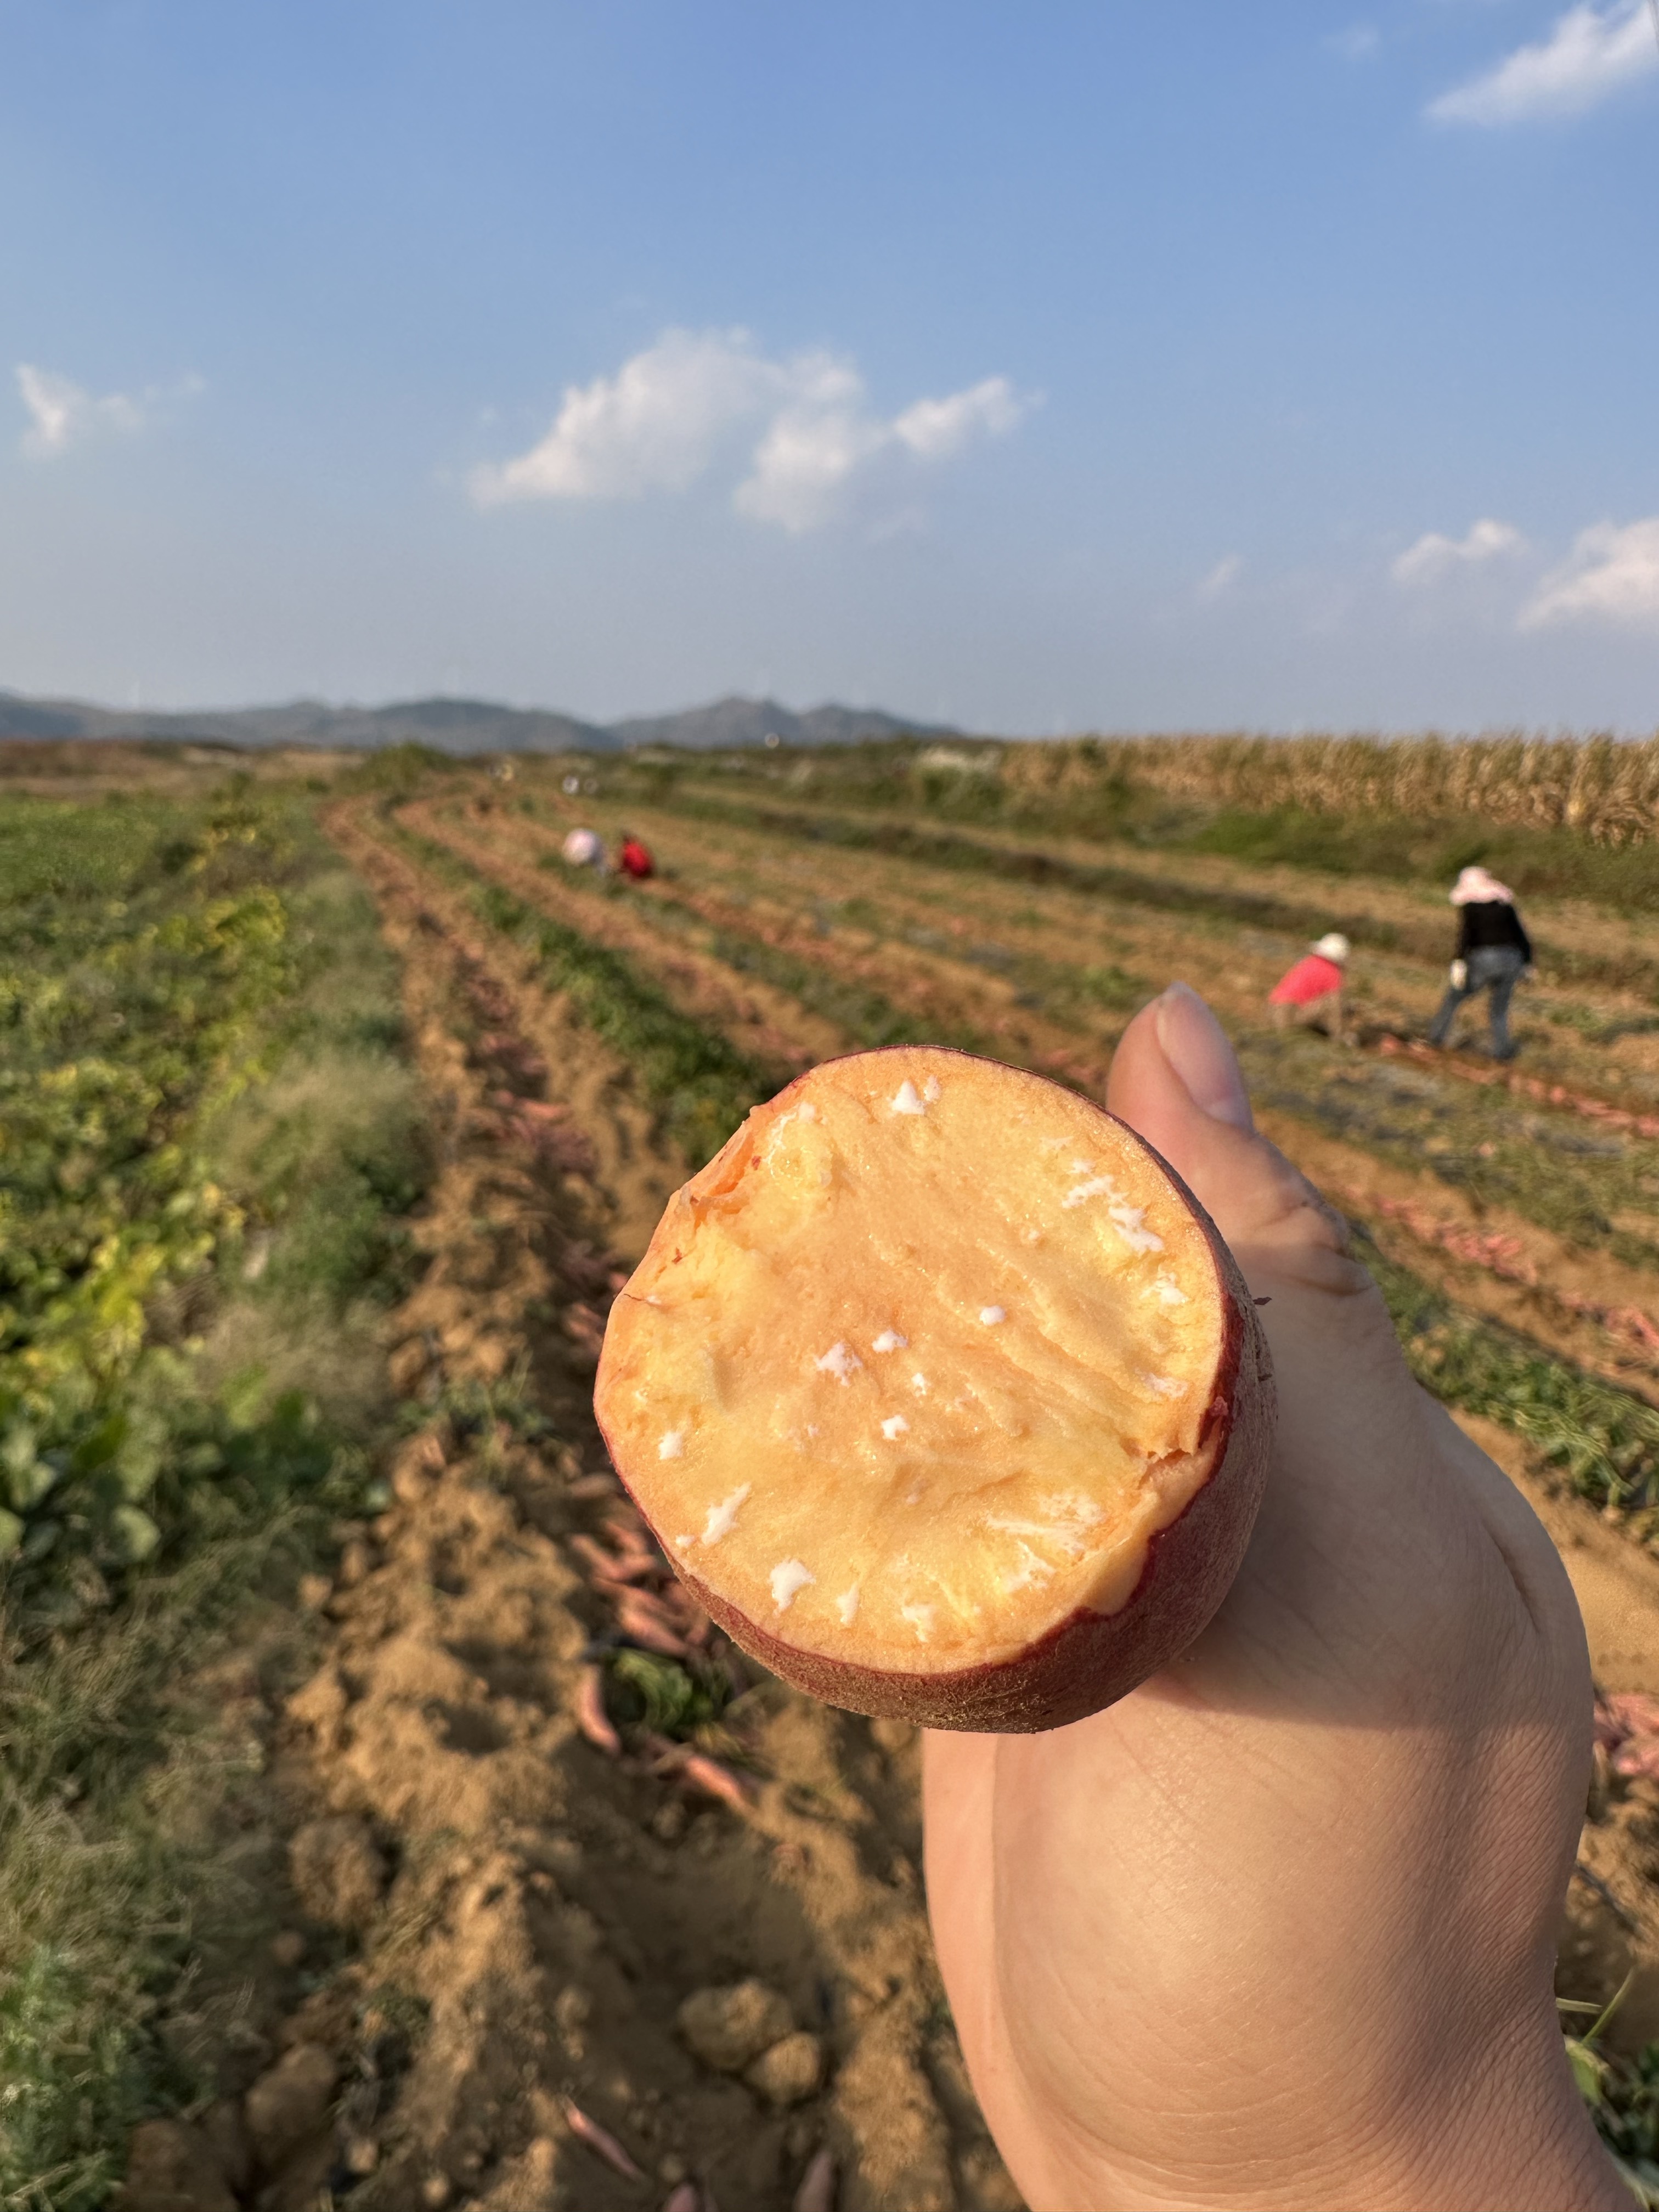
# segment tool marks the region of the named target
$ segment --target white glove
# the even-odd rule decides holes
[[[1461,957],[1451,962],[1449,972],[1450,983],[1454,988],[1461,990],[1466,988],[1468,978],[1467,963]]]

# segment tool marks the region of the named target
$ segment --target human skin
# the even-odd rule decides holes
[[[1265,1501],[1243,1566],[1219,1614],[1181,1662],[1105,1711],[1039,1736],[930,1735],[924,1746],[927,1889],[939,1960],[971,2075],[1000,2148],[1034,2212],[1169,2206],[1359,2212],[1628,2212],[1629,2196],[1600,2147],[1567,2069],[1552,1988],[1556,1933],[1584,1807],[1593,1701],[1582,1622],[1559,1558],[1519,1492],[1409,1376],[1380,1298],[1311,1187],[1253,1128],[1238,1063],[1204,1002],[1177,984],[1129,1025],[1114,1062],[1108,1102],[1182,1173],[1227,1237],[1262,1309],[1279,1382],[1280,1425]]]

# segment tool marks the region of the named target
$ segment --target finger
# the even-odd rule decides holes
[[[1351,1288],[1353,1264],[1340,1258],[1346,1242],[1346,1225],[1281,1153],[1255,1130],[1242,1070],[1219,1024],[1205,1002],[1185,984],[1174,983],[1128,1024],[1114,1056],[1108,1091],[1108,1107],[1142,1134],[1184,1178],[1236,1251],[1261,1248],[1304,1255],[1325,1288]]]

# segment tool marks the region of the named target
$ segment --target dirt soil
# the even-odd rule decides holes
[[[1019,2202],[975,2107],[932,1957],[920,1878],[919,1747],[913,1731],[827,1710],[761,1675],[688,1606],[623,1498],[592,1424],[588,1398],[607,1303],[684,1164],[661,1153],[621,1071],[375,830],[364,807],[333,815],[336,836],[372,885],[404,965],[406,1012],[444,1136],[444,1160],[421,1231],[430,1265],[400,1316],[392,1370],[401,1396],[430,1410],[395,1454],[391,1509],[346,1542],[334,1580],[307,1593],[329,1626],[324,1663],[289,1699],[273,1732],[270,1774],[286,1812],[289,1899],[275,1948],[287,1999],[228,2063],[227,2098],[193,2124],[151,2123],[134,2139],[128,2212],[307,2212],[349,2199],[356,2212],[598,2212],[661,2203],[743,2212],[800,2203],[804,2212],[1016,2212]],[[726,1669],[742,1692],[696,1741],[674,1741],[619,1715],[604,1656],[643,1638]]]
[[[276,1717],[268,1751],[288,1850],[283,1923],[259,1980],[273,1992],[226,2063],[225,2097],[191,2124],[151,2123],[134,2139],[127,2212],[604,2212],[661,2204],[675,2212],[1018,2212],[1019,2201],[974,2104],[933,1959],[920,1880],[919,1747],[910,1729],[838,1714],[764,1677],[688,1605],[620,1492],[591,1418],[590,1388],[608,1303],[684,1173],[620,1066],[454,891],[383,833],[371,802],[349,801],[329,817],[338,843],[373,889],[403,966],[405,1011],[442,1139],[442,1164],[421,1231],[429,1264],[394,1334],[393,1381],[420,1416],[394,1455],[390,1509],[346,1536],[335,1576],[306,1593],[326,1626],[324,1660]],[[1631,2050],[1659,2029],[1659,1782],[1620,1779],[1601,1761],[1563,1936],[1562,1993],[1596,2000],[1636,1973],[1611,2039]],[[1659,1565],[1589,1510],[1504,1430],[1464,1423],[1537,1505],[1574,1576],[1602,1690],[1659,1694]],[[717,1721],[676,1738],[643,1726],[616,1690],[617,1653],[669,1650],[723,1674],[737,1693]],[[786,1060],[823,1048],[782,994],[734,1000],[731,974],[691,954],[683,988],[745,1005],[749,1041]],[[665,964],[661,939],[639,923],[638,952]]]

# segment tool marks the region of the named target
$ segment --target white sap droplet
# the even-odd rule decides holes
[[[1037,1510],[1050,1516],[1045,1519],[988,1515],[984,1526],[995,1531],[1055,1545],[1070,1558],[1080,1557],[1086,1548],[1085,1534],[1102,1520],[1104,1510],[1092,1500],[1078,1494],[1043,1497]]]
[[[988,1305],[980,1309],[979,1318],[981,1324],[989,1327],[1001,1324],[1006,1318],[1006,1310],[999,1305]]]
[[[936,1103],[941,1094],[939,1083],[937,1078],[930,1076],[925,1081],[922,1089],[923,1097],[928,1103]]]
[[[1013,1595],[1036,1583],[1045,1583],[1053,1577],[1054,1568],[1022,1540],[1018,1547],[1020,1556],[1018,1571],[1002,1578],[1001,1588],[1005,1595]]]
[[[1159,1302],[1167,1308],[1182,1305],[1188,1302],[1185,1293],[1168,1273],[1161,1273],[1157,1277],[1153,1287]]]
[[[1147,1374],[1143,1376],[1143,1380],[1150,1389],[1159,1397],[1171,1401],[1186,1395],[1188,1384],[1181,1379]]]
[[[1145,1228],[1145,1210],[1125,1204],[1114,1204],[1108,1208],[1110,1218],[1121,1232],[1133,1250],[1138,1253],[1158,1252],[1164,1249],[1164,1240],[1154,1232]]]
[[[733,1527],[739,1508],[750,1493],[750,1485],[744,1484],[716,1505],[708,1510],[702,1540],[706,1547],[717,1544]]]
[[[908,1421],[901,1414],[896,1414],[883,1420],[880,1425],[883,1436],[889,1441],[894,1441],[908,1431]]]
[[[895,1330],[889,1328],[873,1340],[872,1350],[878,1353],[888,1353],[908,1346],[908,1339]]]
[[[818,1117],[817,1107],[811,1100],[803,1102],[797,1110],[801,1120],[805,1122],[816,1121]]]
[[[680,1550],[689,1547],[695,1540],[693,1535],[688,1533],[676,1537],[673,1540],[675,1548]]]
[[[676,1430],[665,1432],[659,1441],[658,1450],[659,1459],[665,1461],[677,1459],[684,1455],[685,1438],[683,1431]]]
[[[852,1373],[860,1370],[863,1364],[845,1341],[838,1341],[815,1361],[816,1370],[833,1376],[842,1386],[847,1383]]]
[[[920,1397],[924,1397],[927,1395],[928,1386],[926,1376],[918,1370],[911,1376],[911,1389]]]
[[[902,1617],[915,1629],[918,1641],[924,1644],[928,1641],[936,1615],[936,1609],[933,1605],[908,1603],[900,1607]]]
[[[842,1625],[850,1626],[857,1613],[860,1599],[860,1587],[855,1583],[835,1600]]]
[[[787,1559],[779,1564],[771,1572],[770,1585],[776,1611],[786,1611],[801,1589],[814,1583],[817,1579],[799,1559]]]
[[[895,1115],[917,1116],[926,1115],[926,1107],[913,1082],[906,1079],[890,1103],[890,1111]]]
[[[1101,1175],[1077,1183],[1067,1192],[1062,1200],[1062,1207],[1067,1210],[1074,1208],[1097,1196],[1116,1196],[1117,1185],[1110,1176]],[[1073,1163],[1074,1170],[1084,1164]]]

